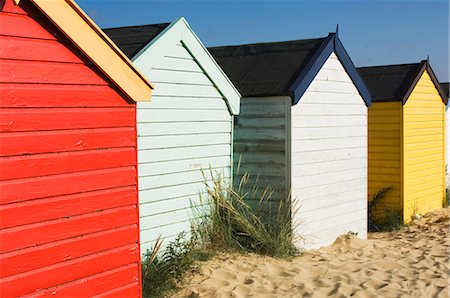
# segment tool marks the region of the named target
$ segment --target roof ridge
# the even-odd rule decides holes
[[[422,61],[414,63],[410,63],[396,64],[376,65],[371,66],[355,67],[359,70],[360,69],[377,68],[386,67],[405,66],[412,66],[416,65],[417,66],[424,62],[423,61],[422,59]]]
[[[300,39],[283,41],[265,42],[245,43],[246,44],[231,45],[219,46],[207,47],[209,49],[230,48],[234,47],[249,46],[265,45],[284,44],[296,42],[305,41],[311,41],[315,40],[315,41],[328,38],[327,37],[327,36],[324,37],[316,38]]]
[[[102,30],[107,30],[122,29],[137,28],[142,27],[146,27],[162,25],[169,25],[172,23],[170,22],[165,22],[161,23],[147,24],[140,25],[124,26],[116,27],[102,28]]]

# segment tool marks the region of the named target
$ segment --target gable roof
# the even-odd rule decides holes
[[[120,50],[73,0],[56,0],[52,1],[44,0],[25,0],[30,2],[36,7],[77,47],[82,52],[86,55],[88,59],[122,91],[126,96],[135,101],[146,101],[150,100],[153,87],[146,77],[135,68],[132,63]],[[14,0],[17,6],[22,0]]]
[[[264,96],[287,95],[292,96],[293,104],[297,104],[312,81],[324,64],[332,52],[335,52],[364,100],[369,107],[371,101],[371,96],[364,84],[338,37],[337,33],[331,33],[326,37],[322,38],[281,42],[261,43],[219,47],[211,47],[209,50],[244,96]]]
[[[104,30],[120,47],[127,51],[129,56],[138,68],[143,69],[150,67],[163,57],[167,48],[180,42],[185,46],[208,77],[223,96],[227,103],[230,112],[234,115],[239,114],[241,96],[237,90],[193,31],[185,19],[181,17],[167,26],[163,24],[148,25],[136,27],[111,28]],[[139,35],[139,40],[131,50],[129,40]],[[148,42],[144,42],[148,36]]]
[[[357,69],[367,86],[372,95],[373,101],[376,102],[402,101],[404,105],[424,71],[428,72],[444,103],[447,103],[448,98],[447,98],[431,68],[428,60],[423,60],[419,63],[392,65],[365,67],[357,68]]]
[[[161,23],[163,24],[158,24],[135,26],[131,26],[115,28],[104,28],[103,30],[129,58],[133,57],[151,41],[163,31],[171,23]]]

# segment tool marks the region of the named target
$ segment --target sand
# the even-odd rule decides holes
[[[306,253],[289,261],[263,257],[253,254],[243,254],[225,253],[201,264],[199,273],[187,278],[180,291],[173,297],[450,297],[449,274],[450,270],[449,257],[450,248],[449,231],[449,221],[450,209],[441,209],[427,215],[398,231],[387,233],[369,233],[369,240],[361,240],[353,236],[341,236],[330,246]]]

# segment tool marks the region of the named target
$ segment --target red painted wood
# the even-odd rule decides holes
[[[114,128],[92,129],[52,131],[27,132],[9,133],[0,134],[0,156],[12,156],[30,154],[53,153],[58,152],[73,151],[90,150],[108,148],[130,147],[135,146],[134,128]]]
[[[132,205],[98,212],[89,213],[84,215],[69,217],[65,219],[59,219],[46,222],[0,230],[0,253],[2,253],[52,242],[73,237],[76,237],[109,229],[113,229],[132,224],[136,224],[135,210],[136,206]]]
[[[96,298],[101,298],[99,297],[106,298],[113,298],[134,297],[141,297],[141,293],[138,291],[139,285],[136,281],[134,283],[126,285],[104,293],[94,296]]]
[[[84,214],[96,211],[114,208],[133,204],[137,204],[137,197],[136,186],[130,186],[89,192],[85,192],[72,195],[61,196],[10,204],[4,205],[0,205],[0,227],[7,228],[41,222],[78,215]],[[19,214],[26,214],[26,216],[16,216]]]
[[[0,47],[3,51],[0,51],[0,59],[9,59],[24,60],[43,61],[58,62],[83,63],[83,61],[62,44],[54,40],[29,39],[20,37],[2,36],[0,39]]]
[[[0,12],[1,25],[0,28],[0,35],[26,37],[30,38],[47,39],[56,40],[55,36],[50,33],[35,20],[25,15],[12,14],[8,13]]]
[[[66,297],[87,297],[96,295],[117,287],[120,287],[124,285],[128,285],[132,282],[136,282],[139,278],[137,274],[137,264],[132,264],[98,274],[89,277],[81,280],[79,280],[41,291],[25,296],[26,297],[53,297],[57,296]],[[126,298],[131,296],[122,296]]]
[[[52,23],[28,1],[21,1],[21,8],[13,5],[12,0],[6,0],[0,19],[0,109],[0,128],[0,169],[0,193],[0,250],[0,271],[5,277],[0,280],[0,297],[27,295],[60,295],[76,297],[123,291],[123,286],[132,285],[135,295],[140,296],[140,256],[138,244],[139,226],[137,195],[135,106],[103,76],[93,65]]]
[[[54,286],[56,284],[60,284],[72,281],[98,273],[102,272],[132,263],[138,262],[140,257],[137,252],[137,244],[131,244],[121,248],[110,250],[84,257],[74,260],[61,263],[22,274],[9,277],[2,280],[2,297],[15,297],[33,292],[37,289],[43,289]]]
[[[16,179],[76,172],[121,167],[128,166],[132,166],[136,164],[135,148],[126,148],[108,149],[85,151],[55,153],[7,157],[0,157],[0,180]]]
[[[4,12],[19,14],[21,14],[25,15],[26,13],[20,6],[15,4],[14,2],[10,0],[6,0],[3,7],[1,11]]]
[[[59,196],[78,193],[118,187],[135,185],[136,181],[136,173],[134,165],[133,167],[128,167],[81,172],[48,176],[44,177],[28,178],[17,180],[12,180],[0,181],[0,203],[5,204],[49,197]]]
[[[0,84],[0,108],[19,107],[35,108],[44,107],[60,108],[67,107],[127,107],[134,110],[135,104],[127,104],[122,96],[108,86],[71,85],[53,85],[49,84],[44,85],[26,84]]]
[[[124,246],[130,243],[137,243],[137,228],[135,224],[130,226],[122,227],[117,229],[109,230],[74,238],[53,242],[48,244],[12,252],[0,255],[0,278],[22,273],[32,270],[70,260],[106,250]]]
[[[30,131],[39,130],[74,129],[112,127],[123,127],[130,126],[134,118],[134,110],[127,108],[62,108],[54,110],[44,108],[38,109],[29,109],[17,108],[15,109],[0,109],[0,132]],[[41,120],[46,119],[46,121]]]
[[[100,85],[106,85],[107,83],[87,66],[83,64],[61,63],[45,62],[27,61],[5,60],[0,60],[0,82],[9,83],[18,83],[59,84],[77,84]]]

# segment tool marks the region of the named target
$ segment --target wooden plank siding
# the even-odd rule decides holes
[[[374,102],[369,109],[369,136],[368,140],[369,144],[369,201],[381,189],[387,187],[392,187],[392,189],[385,197],[382,202],[385,207],[400,211],[403,207],[402,198],[402,164],[401,160],[402,156],[402,104],[399,100],[395,102]],[[381,217],[384,213],[383,208],[378,208],[377,213]]]
[[[304,239],[298,242],[299,246],[309,249],[331,244],[340,235],[351,231],[358,233],[359,238],[366,238],[367,230],[367,107],[336,55],[332,53],[302,97],[297,105],[293,106],[291,112],[291,173],[292,195],[299,209],[293,216],[296,237],[300,236]]]
[[[288,150],[289,116],[291,104],[291,98],[287,96],[264,97],[244,98],[241,101],[241,110],[240,114],[235,121],[234,140],[234,185],[238,186],[244,174],[251,175],[246,187],[243,189],[243,193],[249,191],[257,184],[259,191],[248,193],[247,200],[256,202],[249,202],[257,207],[265,208],[256,204],[260,197],[261,193],[266,187],[270,187],[274,192],[272,199],[277,200],[285,199],[289,194],[290,189],[288,160],[289,158]]]
[[[191,221],[196,215],[191,208],[191,204],[198,205],[200,201],[200,194],[205,195],[204,179],[202,169],[206,175],[206,180],[210,179],[209,168],[229,181],[231,176],[231,148],[232,118],[225,100],[197,62],[181,42],[167,47],[164,57],[154,65],[143,67],[142,72],[152,79],[155,89],[151,103],[138,103],[137,120],[138,136],[139,185],[140,199],[141,249],[143,253],[152,247],[156,238],[160,235],[166,244],[182,231],[190,232]],[[141,59],[137,65],[145,65]]]
[[[8,0],[0,13],[0,142],[0,297],[65,295],[74,297],[100,295],[128,288],[130,297],[140,296],[140,266],[136,158],[137,145],[135,124],[136,108],[105,79],[85,57],[80,53],[36,10],[23,0],[18,7]]]
[[[442,201],[445,195],[445,106],[427,71],[426,70],[420,79],[403,107],[404,119],[403,127],[404,131],[403,139],[404,145],[404,200],[403,217],[405,222],[411,221],[411,216],[415,213],[423,214],[442,206]]]

